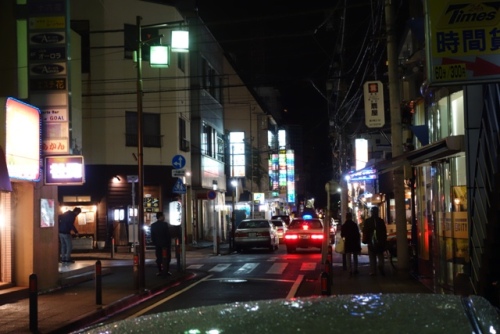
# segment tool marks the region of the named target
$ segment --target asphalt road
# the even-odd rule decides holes
[[[215,256],[195,259],[196,261],[188,263],[188,269],[202,271],[208,274],[200,280],[179,286],[156,298],[127,311],[127,312],[109,320],[110,322],[127,318],[133,318],[143,315],[202,306],[251,301],[293,297],[297,295],[300,282],[309,279],[317,279],[320,272],[321,254],[316,250],[306,250],[293,254],[287,254],[284,246],[280,246],[279,250],[272,252],[258,249],[224,256]]]

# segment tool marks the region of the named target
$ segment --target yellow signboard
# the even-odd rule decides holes
[[[29,19],[29,27],[31,30],[46,29],[65,29],[66,26],[65,21],[66,23],[65,18],[64,16],[58,16],[54,17],[33,17]]]
[[[446,0],[442,1],[426,0],[426,41],[428,77],[431,85],[488,82],[498,81],[500,77],[500,13],[500,2],[486,2],[474,0]]]

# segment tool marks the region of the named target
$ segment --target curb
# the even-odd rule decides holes
[[[89,313],[73,320],[69,323],[62,326],[50,332],[54,334],[64,334],[72,332],[77,333],[81,333],[99,325],[99,323],[103,321],[152,298],[184,282],[192,280],[203,275],[199,273],[190,272],[162,286],[136,293],[122,298],[112,303],[105,307],[100,307],[94,312]]]

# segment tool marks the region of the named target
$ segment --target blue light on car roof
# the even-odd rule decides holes
[[[302,218],[305,219],[312,219],[312,215],[306,214],[305,216],[304,214]]]

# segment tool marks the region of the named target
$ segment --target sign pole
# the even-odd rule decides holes
[[[181,200],[184,208],[183,213],[181,216],[181,264],[181,268],[182,272],[185,272],[186,268],[186,242],[185,237],[186,233],[185,228],[186,230],[186,205],[185,201],[186,197],[185,194],[181,194]]]
[[[177,180],[172,190],[173,193],[181,195],[181,206],[182,210],[180,219],[181,239],[181,250],[180,259],[178,258],[182,264],[179,266],[183,272],[185,271],[186,255],[186,239],[186,210],[187,206],[185,202],[186,200],[186,187],[182,180],[185,175],[185,170],[183,169],[186,164],[186,160],[184,156],[180,155],[175,155],[172,159],[172,177],[177,177]],[[177,252],[177,245],[176,250]]]

